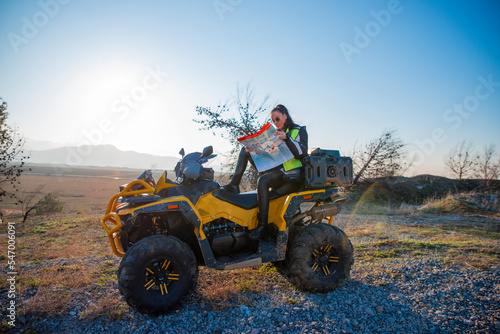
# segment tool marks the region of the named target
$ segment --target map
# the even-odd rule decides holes
[[[294,157],[284,141],[277,136],[275,127],[268,122],[256,133],[239,138],[238,141],[244,145],[248,150],[259,173],[263,172],[278,166],[291,159]]]

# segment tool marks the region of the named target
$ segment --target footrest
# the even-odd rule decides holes
[[[229,270],[245,268],[247,267],[258,266],[262,264],[262,258],[260,257],[256,257],[258,258],[254,258],[238,262],[234,262],[226,264],[223,269],[225,270]]]

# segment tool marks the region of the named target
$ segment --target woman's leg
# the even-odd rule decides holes
[[[241,179],[246,169],[249,158],[248,153],[246,152],[244,147],[243,147],[240,152],[238,158],[238,160],[236,166],[235,171],[229,184],[226,185],[222,187],[224,189],[232,193],[239,193],[239,185],[241,181]]]
[[[283,178],[284,174],[279,170],[273,170],[259,177],[257,184],[257,193],[259,204],[258,220],[258,224],[257,228],[253,230],[250,234],[250,238],[258,238],[263,228],[268,222],[269,200],[269,187],[278,187],[282,185],[286,182]]]

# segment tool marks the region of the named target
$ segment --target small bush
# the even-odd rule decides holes
[[[35,215],[40,215],[49,213],[60,212],[62,211],[64,207],[62,203],[60,202],[58,198],[50,193],[49,193],[39,201],[36,205],[35,211]]]
[[[456,198],[451,195],[447,196],[447,197],[433,201],[431,201],[422,207],[421,210],[425,212],[439,214],[450,214],[448,213],[457,214],[464,214],[483,213],[483,211],[472,203],[459,198]]]

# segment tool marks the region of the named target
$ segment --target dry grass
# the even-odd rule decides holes
[[[425,203],[419,210],[424,212],[436,214],[487,214],[495,216],[499,216],[500,208],[500,197],[495,193],[488,193],[466,192],[467,193],[453,194],[449,194],[442,198],[436,198],[428,199]]]
[[[71,177],[73,176],[62,177],[38,175],[22,175],[21,182],[26,185],[25,191],[35,191],[38,185],[43,185],[43,189],[37,194],[32,202],[34,204],[45,195],[50,192],[56,195],[60,201],[64,204],[64,212],[71,212],[79,210],[81,212],[88,212],[105,209],[110,197],[118,192],[119,186],[129,181],[110,179],[101,179],[81,177]],[[17,207],[6,203],[5,209],[20,209]]]
[[[55,216],[35,217],[42,220],[35,222],[28,222],[21,225],[18,223],[16,230],[22,233],[24,237],[19,240],[20,247],[17,256],[20,261],[40,261],[50,259],[92,257],[103,257],[103,255],[111,255],[112,253],[108,251],[103,253],[103,246],[107,245],[107,237],[99,222],[101,217],[98,215],[80,215],[64,214]]]
[[[118,290],[114,289],[110,290],[106,293],[101,294],[98,299],[92,298],[92,301],[88,303],[88,306],[80,313],[79,317],[82,319],[94,319],[98,317],[105,317],[109,319],[114,320],[121,319],[123,315],[130,311],[128,305],[122,300]]]
[[[199,282],[197,292],[197,298],[203,303],[214,309],[219,310],[240,305],[254,306],[252,300],[249,296],[253,294],[267,294],[277,288],[283,291],[294,290],[292,284],[279,272],[285,269],[269,263],[258,267],[227,271],[222,271],[204,268],[200,270]]]
[[[444,259],[448,263],[463,265],[464,264],[483,269],[488,268],[500,262],[500,223],[498,219],[481,216],[470,217],[464,216],[426,216],[420,213],[414,216],[408,217],[401,216],[392,218],[376,216],[340,215],[336,222],[350,237],[355,247],[356,261],[369,262],[373,263],[396,258],[408,258],[426,256],[438,257]]]
[[[20,315],[55,316],[75,311],[80,319],[91,319],[96,317],[121,318],[129,313],[129,308],[121,298],[116,288],[117,279],[116,275],[119,259],[112,255],[107,239],[99,223],[99,216],[58,214],[54,216],[41,217],[39,221],[16,226],[19,232],[17,260],[21,263],[18,286],[21,297]],[[440,258],[449,263],[486,269],[500,261],[500,232],[497,221],[482,218],[468,219],[433,216],[429,217],[420,216],[416,219],[402,216],[398,218],[340,214],[334,222],[349,235],[355,247],[356,262],[368,273],[371,267],[364,264],[372,263],[374,268],[388,260],[430,256]],[[286,269],[278,265],[266,264],[259,267],[228,271],[219,271],[200,267],[197,293],[191,297],[206,308],[220,311],[241,305],[253,306],[259,295],[282,293],[285,302],[292,304],[299,302],[295,297],[296,291],[286,277]],[[5,236],[1,236],[0,242],[6,242]],[[384,280],[374,284],[385,285]],[[1,278],[2,285],[6,284],[5,279]]]
[[[119,311],[123,313],[126,306],[115,293],[108,297],[110,288],[116,281],[116,274],[118,259],[112,254],[104,231],[99,223],[99,215],[78,215],[61,214],[53,216],[37,217],[39,221],[16,224],[17,239],[16,260],[19,271],[17,287],[20,295],[20,315],[52,316],[66,313],[79,308],[83,317],[94,314],[112,314]],[[0,242],[6,243],[6,236],[1,236]],[[96,294],[105,294],[96,300]],[[5,279],[1,279],[3,289]],[[110,310],[119,310],[114,312]]]
[[[485,242],[466,240],[461,239],[448,241],[417,241],[407,240],[385,240],[367,244],[358,245],[358,257],[366,261],[374,261],[379,258],[409,257],[433,254],[443,257],[449,262],[454,263],[460,263],[469,262],[477,264],[480,267],[485,268],[498,262],[500,253],[497,248],[492,248],[496,242]]]
[[[39,221],[16,225],[16,230],[22,233],[17,239],[18,243],[17,259],[21,266],[18,285],[20,296],[20,315],[43,317],[65,314],[75,310],[81,319],[90,319],[103,316],[116,320],[129,312],[129,308],[121,298],[116,287],[117,279],[116,275],[119,259],[112,254],[106,236],[99,223],[99,215],[78,215],[58,214],[53,216],[37,217]],[[259,267],[230,271],[223,271],[201,268],[197,293],[194,297],[212,309],[220,310],[237,305],[251,306],[253,302],[248,294],[269,293],[273,288],[293,289],[290,283],[280,274],[274,265],[266,264]],[[6,242],[5,237],[0,237],[0,242]],[[1,279],[2,285],[7,281]]]
[[[68,312],[77,310],[81,318],[91,318],[102,315],[114,317],[124,313],[128,308],[121,299],[116,289],[111,288],[116,281],[116,266],[112,260],[113,265],[97,265],[89,261],[80,261],[78,264],[70,265],[48,264],[40,270],[24,270],[20,272],[20,280],[18,287],[21,298],[21,315],[51,316],[70,313]]]
[[[363,214],[386,215],[409,215],[418,212],[419,206],[414,205],[400,204],[379,204],[363,202],[359,202],[350,207],[345,210],[353,214]]]
[[[41,175],[32,175],[28,181],[37,184],[43,181],[52,186],[43,190],[61,194],[60,199],[67,205],[66,211],[73,207],[76,211],[47,216],[33,217],[26,223],[16,225],[17,236],[16,261],[20,267],[17,285],[20,293],[20,315],[32,315],[38,317],[55,316],[73,311],[83,320],[102,316],[117,320],[130,312],[129,308],[121,298],[116,288],[119,259],[112,254],[105,232],[100,225],[101,215],[89,213],[92,208],[104,209],[109,199],[126,180],[68,176],[60,183],[55,176]],[[349,235],[355,247],[356,264],[368,274],[382,263],[389,260],[429,256],[443,259],[446,263],[471,266],[485,269],[500,262],[500,223],[496,216],[430,216],[414,206],[398,205],[379,205],[364,203],[340,214],[333,222]],[[197,293],[191,297],[209,309],[221,310],[241,305],[254,306],[259,295],[282,293],[285,302],[292,304],[298,303],[295,289],[285,276],[287,270],[278,265],[266,264],[259,267],[228,271],[218,271],[200,267]],[[5,245],[7,241],[6,224],[0,224],[0,243]],[[0,289],[6,288],[5,272],[0,275]],[[383,286],[385,281],[381,280],[374,283]],[[0,260],[5,263],[5,255]]]

